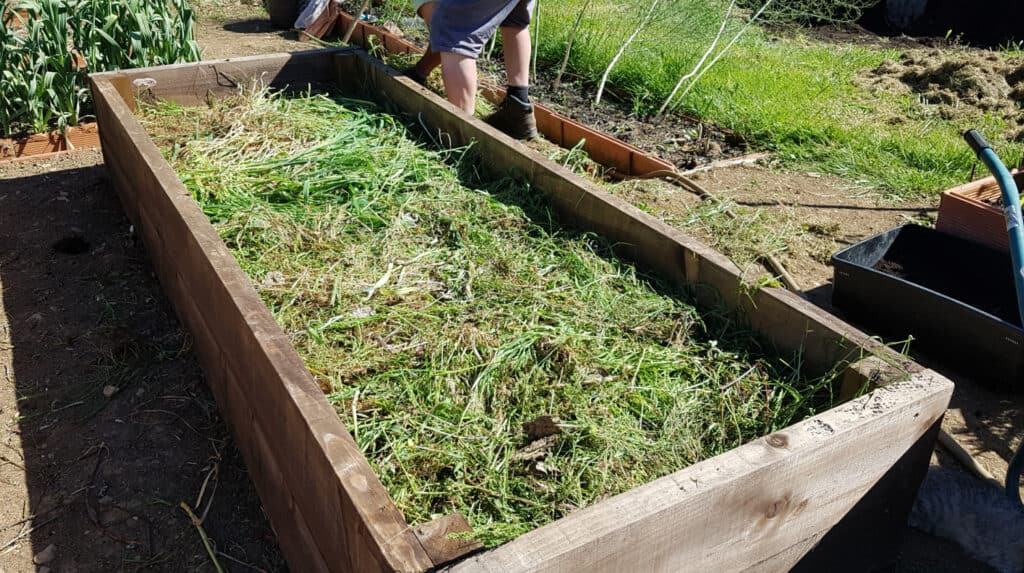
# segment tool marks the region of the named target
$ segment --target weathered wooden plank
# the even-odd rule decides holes
[[[181,64],[101,73],[90,76],[95,81],[120,82],[118,86],[122,95],[127,86],[124,82],[128,77],[133,95],[143,94],[183,105],[203,105],[210,97],[236,93],[242,87],[247,87],[258,81],[273,87],[295,86],[299,87],[334,77],[333,55],[352,50],[346,47],[327,50],[314,50],[291,53],[282,53],[204,61],[194,64]]]
[[[877,356],[868,356],[850,365],[844,372],[840,380],[840,400],[846,401],[852,399],[859,394],[872,391],[879,386],[906,379],[912,374],[906,369],[908,365],[888,362]]]
[[[280,545],[289,564],[298,564],[302,571],[308,571],[318,573],[331,571],[330,566],[321,551],[323,545],[315,539],[304,517],[301,506],[297,505],[293,499],[291,485],[278,462],[278,456],[271,450],[267,441],[267,433],[258,420],[254,420],[250,430],[255,452],[254,460],[246,462],[257,486],[257,493],[261,495],[265,511],[270,515],[275,515],[272,523]],[[369,570],[380,570],[372,561],[367,561],[362,565]]]
[[[897,460],[888,462],[887,470],[840,520],[832,528],[823,528],[821,537],[808,552],[790,569],[794,573],[817,573],[821,571],[847,571],[853,573],[874,570],[896,561],[910,510],[929,465],[937,434],[941,427],[941,416],[927,427],[927,419],[922,415],[915,419],[917,426],[910,422],[888,428],[894,432],[908,431],[920,435]],[[871,447],[870,442],[863,442],[860,448],[836,452],[831,468],[839,479],[849,465],[860,464],[859,460],[843,462],[841,458],[845,453],[855,454]],[[877,392],[861,401],[866,408],[878,408],[876,400],[885,398],[885,393]],[[923,373],[909,384],[915,384],[927,379]],[[951,390],[952,383],[945,379]]]
[[[447,569],[452,573],[522,571],[585,571],[593,573],[631,571],[784,571],[796,566],[823,540],[822,535],[841,522],[866,499],[874,503],[892,503],[885,489],[874,489],[915,444],[926,443],[941,418],[952,391],[952,383],[931,372],[923,372],[910,381],[896,383],[803,422],[570,515],[489,552],[477,555]],[[860,515],[861,537],[881,543],[894,533],[891,523],[870,523],[874,515]],[[848,563],[831,555],[822,571],[861,571],[865,558]],[[863,553],[878,549],[870,544],[857,544],[851,549]]]
[[[246,459],[274,524],[290,524],[280,541],[293,566],[305,570],[317,570],[328,556],[333,570],[423,571],[433,564],[327,402],[292,347],[213,228],[146,135],[113,85],[99,77],[92,80],[100,120],[112,127],[103,131],[105,156],[117,188],[135,215],[163,286],[182,319],[196,337],[200,360],[212,384],[224,384],[223,368],[233,372],[249,408],[243,419],[232,418],[234,432],[242,434],[264,427],[258,441],[248,435],[238,440],[251,445]],[[314,511],[333,498],[335,505],[326,511]],[[219,387],[214,393],[223,400],[229,393]],[[334,481],[318,479],[323,475],[336,477]],[[308,552],[311,543],[320,550]],[[343,537],[327,537],[340,531]]]
[[[448,514],[416,527],[415,532],[434,563],[440,565],[451,562],[471,552],[481,549],[483,544],[469,538],[460,538],[452,535],[455,534],[471,532],[472,528],[464,516],[460,513]]]

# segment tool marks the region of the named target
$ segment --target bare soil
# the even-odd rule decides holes
[[[319,48],[318,45],[307,42],[300,42],[296,31],[276,29],[272,26],[265,11],[261,8],[258,2],[244,3],[237,0],[201,0],[194,3],[198,16],[197,38],[202,51],[203,59],[216,59],[249,55],[299,51]]]
[[[0,372],[0,571],[43,571],[211,571],[215,570],[197,528],[179,505],[187,502],[199,516],[226,570],[283,570],[284,565],[241,458],[235,449],[190,348],[191,340],[181,329],[114,194],[97,150],[85,150],[36,160],[18,160],[0,165]]]
[[[180,327],[111,188],[98,151],[86,150],[0,163],[0,365],[0,572],[215,571],[215,567],[196,526],[179,504],[187,503],[199,517],[218,561],[225,571],[282,571],[287,569],[243,463],[233,444],[190,348],[191,339]],[[272,30],[261,8],[239,4],[200,5],[199,39],[207,58],[309,49],[313,46],[292,40],[293,35]]]
[[[531,94],[550,108],[568,117],[637,147],[674,165],[682,172],[716,160],[740,156],[748,152],[744,141],[732,132],[700,120],[679,115],[667,115],[659,118],[633,113],[616,94],[605,95],[601,103],[594,106],[595,87],[577,78],[563,78],[563,84],[557,89],[553,88],[554,74],[543,72],[531,89]]]
[[[876,193],[854,186],[839,178],[812,173],[781,172],[762,165],[747,165],[697,174],[692,179],[719,198],[735,203],[739,212],[755,211],[786,239],[786,249],[778,257],[812,301],[826,308],[830,306],[832,271],[830,258],[833,253],[876,233],[910,222],[928,223],[935,220],[938,198],[895,203],[882,199]],[[625,198],[671,224],[687,220],[700,199],[686,190],[671,185],[620,186]],[[692,227],[683,227],[689,232],[696,234],[711,244],[716,237],[704,236]]]

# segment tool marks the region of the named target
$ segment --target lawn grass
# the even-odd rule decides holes
[[[269,97],[258,91],[204,108],[181,108],[165,102],[142,109],[143,121],[287,333],[406,518],[416,524],[455,510],[467,516],[478,540],[494,546],[578,509],[749,441],[831,406],[833,376],[810,380],[798,374],[799,356],[781,358],[762,348],[737,317],[723,312],[697,312],[685,295],[611,256],[609,244],[594,236],[563,231],[553,221],[542,195],[519,180],[482,178],[471,149],[438,150],[416,140],[401,123],[368,103],[313,95],[293,98]]]
[[[879,66],[884,60],[898,60],[901,51],[877,46],[829,43],[800,35],[800,30],[780,35],[754,25],[684,97],[676,99],[670,109],[692,115],[730,129],[747,139],[754,150],[771,150],[784,167],[836,174],[893,198],[923,196],[964,182],[977,163],[959,133],[968,128],[979,128],[1004,158],[1015,163],[1024,153],[1024,144],[1016,141],[1016,128],[999,115],[961,112],[953,119],[942,119],[938,107],[914,95],[866,91],[853,83],[855,77]],[[625,106],[639,115],[650,115],[660,108],[680,77],[693,68],[717,34],[727,3],[719,0],[680,0],[662,3],[651,25],[638,36],[611,73],[609,85]],[[650,2],[592,0],[575,40],[569,61],[569,73],[595,86],[624,40],[633,32]],[[539,68],[550,74],[560,65],[575,19],[586,0],[540,1]],[[751,14],[736,9],[719,45],[724,47]]]
[[[778,157],[791,166],[836,174],[877,188],[894,197],[925,194],[964,182],[976,160],[958,134],[971,126],[983,130],[1004,157],[1017,159],[1024,150],[1022,144],[1008,140],[1008,124],[1001,116],[966,115],[952,121],[938,118],[935,108],[913,95],[868,93],[852,84],[854,76],[900,56],[898,51],[863,45],[837,45],[792,35],[777,37],[755,26],[673,108],[731,129],[749,139],[755,148],[778,151]],[[610,81],[631,98],[630,105],[640,114],[659,108],[681,75],[693,68],[716,33],[725,4],[712,0],[680,0],[642,35],[642,43],[630,49],[612,73]],[[619,46],[637,22],[640,8],[632,4],[594,0],[576,39],[570,61],[570,70],[588,80],[598,79]],[[561,60],[573,22],[585,0],[542,3],[540,58],[551,65]],[[722,36],[728,39],[742,24],[738,17]]]

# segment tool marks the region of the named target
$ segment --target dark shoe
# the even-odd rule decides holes
[[[426,77],[420,74],[420,73],[415,65],[414,65],[402,70],[402,73],[415,81],[421,85],[426,85]]]
[[[497,111],[492,114],[485,119],[487,123],[514,138],[521,140],[533,139],[538,137],[536,121],[532,104],[524,102],[512,96],[507,96]]]

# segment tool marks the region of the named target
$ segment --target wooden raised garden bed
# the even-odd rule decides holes
[[[332,49],[97,74],[91,77],[106,162],[125,209],[144,240],[161,283],[195,341],[195,347],[221,410],[229,423],[290,565],[297,571],[557,571],[801,570],[865,571],[894,557],[914,495],[927,467],[937,429],[952,392],[952,382],[887,349],[855,329],[785,290],[745,285],[738,270],[726,257],[603,191],[475,119],[467,119],[446,102],[355,49]],[[217,233],[134,115],[136,97],[157,98],[184,105],[201,105],[258,78],[279,87],[331,83],[344,93],[391,104],[459,146],[473,141],[484,165],[498,175],[516,172],[545,194],[565,223],[599,234],[620,246],[618,254],[676,284],[692,287],[703,305],[723,305],[740,311],[754,330],[782,353],[800,353],[804,369],[819,374],[848,363],[840,382],[847,388],[871,388],[872,392],[792,426],[573,513],[492,550],[464,556],[473,545],[446,533],[466,529],[453,514],[415,527],[406,522],[297,353]]]

